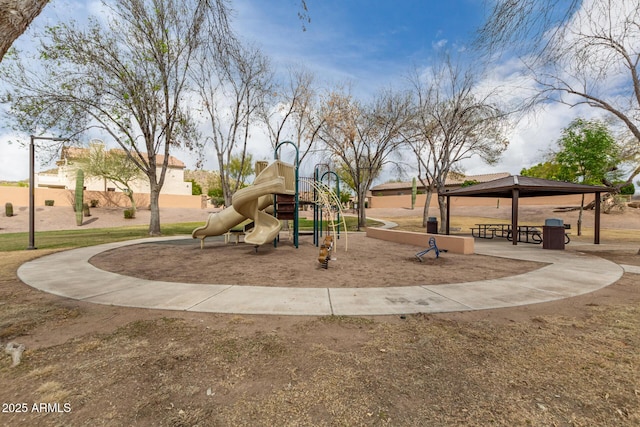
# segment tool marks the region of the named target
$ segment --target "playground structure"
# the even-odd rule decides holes
[[[253,226],[244,236],[245,243],[258,246],[274,240],[280,232],[281,224],[277,217],[264,211],[275,203],[273,194],[295,195],[294,171],[293,166],[276,160],[268,166],[266,162],[256,162],[256,179],[252,185],[237,191],[232,197],[232,205],[217,213],[211,214],[208,218],[206,224],[193,230],[192,237],[201,239],[201,248],[204,244],[204,239],[209,236],[216,236],[226,234],[233,228],[249,219],[253,220]]]
[[[313,205],[314,213],[314,243],[317,247],[323,232],[323,223],[326,224],[326,232],[327,236],[331,233],[339,239],[341,226],[346,228],[339,198],[339,179],[334,172],[329,171],[319,177],[318,166],[314,178],[300,178],[298,172],[298,153],[296,144],[286,141],[277,145],[275,152],[275,161],[270,164],[265,161],[256,162],[255,170],[256,177],[252,185],[239,190],[232,196],[232,204],[219,212],[210,214],[204,226],[192,230],[192,238],[200,238],[203,249],[205,237],[225,235],[225,242],[229,241],[230,236],[235,235],[237,244],[240,235],[244,235],[244,242],[253,245],[257,248],[261,245],[271,242],[277,246],[282,225],[281,221],[293,221],[293,242],[296,249],[299,244],[299,213],[301,204]],[[278,149],[285,144],[291,144],[296,148],[294,164],[284,163],[278,159]],[[330,173],[336,176],[338,196],[321,180]],[[345,234],[345,251],[346,249],[346,232]]]

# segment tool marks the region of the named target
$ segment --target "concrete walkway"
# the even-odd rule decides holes
[[[543,250],[537,245],[513,245],[502,242],[475,242],[476,253],[491,256],[543,262],[549,264],[537,270],[511,277],[456,284],[374,288],[305,288],[242,286],[231,284],[191,284],[153,281],[124,276],[98,269],[87,262],[91,257],[104,251],[128,245],[165,240],[186,239],[182,237],[152,238],[106,244],[60,252],[27,262],[18,269],[18,277],[29,286],[60,296],[100,304],[147,308],[222,313],[294,315],[382,315],[445,312],[490,309],[546,302],[592,292],[615,282],[625,273],[623,267],[601,258],[574,251]],[[640,273],[640,267],[629,267],[631,272]]]

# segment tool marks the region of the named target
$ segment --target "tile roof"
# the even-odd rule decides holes
[[[460,185],[464,182],[473,180],[482,183],[510,176],[509,172],[502,172],[500,173],[472,175],[466,175],[454,173],[450,173],[445,182],[445,186],[453,186]],[[374,187],[369,191],[399,190],[407,190],[412,188],[412,181],[406,182],[393,182],[381,184]],[[422,186],[418,180],[417,184],[420,189]]]
[[[61,160],[65,159],[72,159],[80,157],[84,155],[88,150],[87,148],[77,147],[65,147],[62,149]],[[173,156],[169,156],[169,161],[168,163],[169,167],[180,168],[185,168],[186,166],[182,161]],[[156,157],[157,164],[160,165],[164,162],[164,155],[158,154]],[[114,149],[110,149],[109,152],[117,152],[126,153],[121,149],[118,148]],[[146,158],[147,158],[147,153],[141,153]]]

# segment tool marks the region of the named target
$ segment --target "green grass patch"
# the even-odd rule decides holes
[[[35,246],[40,249],[53,249],[70,248],[91,246],[113,242],[149,237],[147,225],[112,228],[101,228],[78,230],[44,231],[35,233]],[[14,251],[23,250],[28,247],[29,239],[28,233],[22,232],[20,233],[12,233],[0,234],[0,251]],[[201,226],[203,222],[191,222],[187,223],[166,224],[160,227],[164,236],[190,234],[194,228]]]
[[[40,249],[62,249],[91,246],[119,241],[129,240],[149,237],[147,225],[111,228],[102,228],[35,232],[35,246]],[[0,251],[14,251],[25,250],[29,244],[29,238],[28,233],[22,232],[20,233],[12,233],[0,234]],[[161,226],[162,236],[183,235],[190,235],[194,228],[202,226],[203,222],[188,222],[184,223],[165,224]],[[357,231],[357,217],[345,217],[347,225],[347,231]],[[299,223],[300,230],[313,230],[313,221],[300,218]],[[379,222],[367,219],[367,227],[373,227],[383,225]],[[323,229],[326,229],[326,222],[323,222]]]
[[[357,224],[358,220],[357,217],[349,216],[344,217],[347,227],[347,231],[357,231]],[[302,230],[313,230],[313,219],[299,218],[299,228]],[[368,219],[367,218],[366,227],[377,227],[383,225],[381,222]],[[322,221],[322,230],[326,229],[327,225],[327,221]],[[342,217],[340,223],[342,228]]]

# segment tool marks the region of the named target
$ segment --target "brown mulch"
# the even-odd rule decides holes
[[[543,263],[505,259],[498,259],[482,255],[465,255],[441,252],[437,259],[433,250],[424,256],[421,263],[414,255],[424,248],[373,239],[362,235],[350,234],[337,240],[336,249],[327,269],[323,269],[318,261],[319,249],[313,245],[311,237],[302,235],[297,250],[290,241],[282,241],[276,249],[271,245],[263,245],[256,251],[253,246],[233,243],[226,244],[218,239],[208,239],[204,249],[200,249],[199,242],[192,239],[132,245],[108,251],[94,257],[89,261],[95,266],[104,270],[144,279],[190,283],[296,287],[380,287],[430,285],[482,280],[519,274],[543,267]]]

